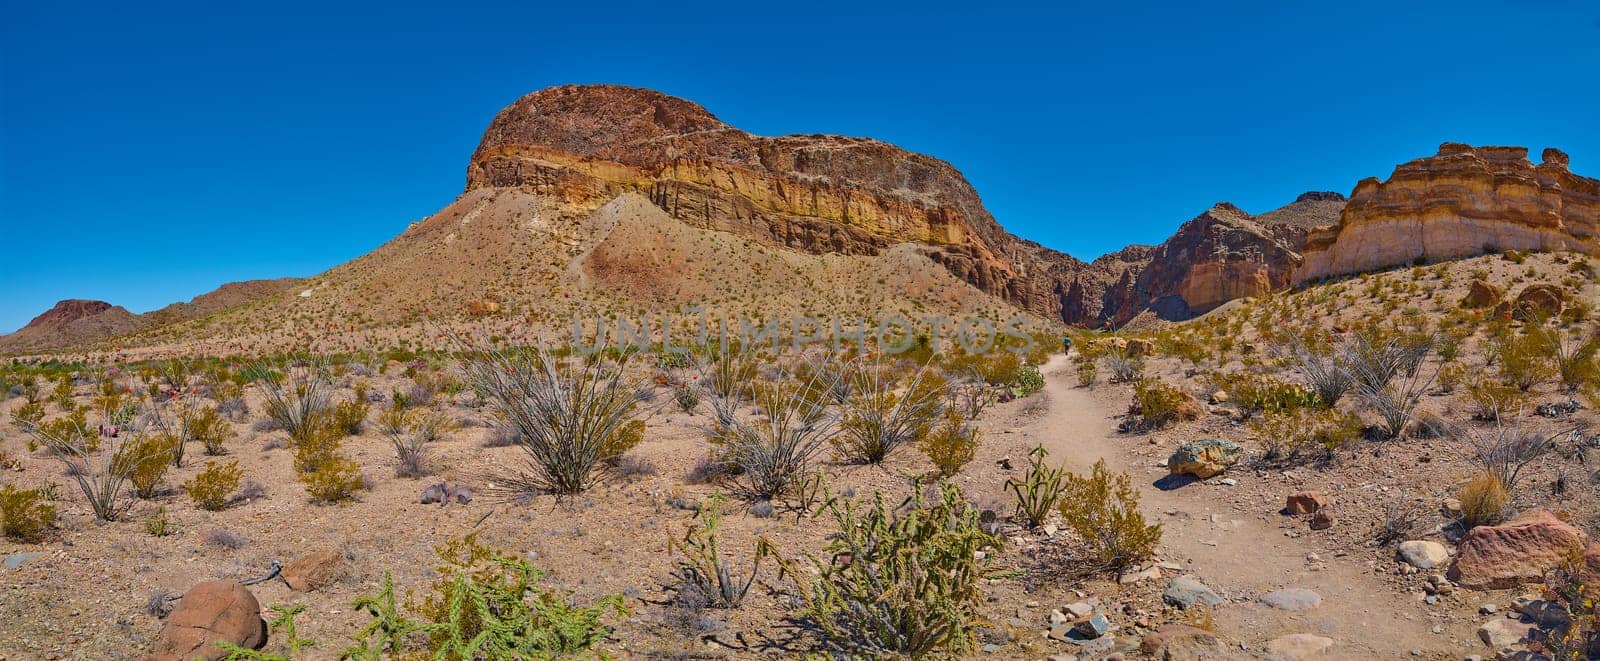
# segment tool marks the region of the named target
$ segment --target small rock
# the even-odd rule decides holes
[[[1319,491],[1302,491],[1290,495],[1286,498],[1285,513],[1292,515],[1302,515],[1315,513],[1325,507],[1328,503],[1327,497]]]
[[[300,557],[284,565],[280,574],[290,589],[299,592],[311,592],[334,582],[346,574],[348,564],[342,553],[331,550],[320,550]]]
[[[1140,650],[1148,656],[1158,659],[1199,659],[1226,658],[1227,648],[1213,633],[1188,625],[1176,623],[1166,623],[1158,627],[1155,631],[1144,636],[1140,643]]]
[[[1230,478],[1225,478],[1219,481],[1220,484],[1226,486],[1235,486],[1239,483],[1236,479]]]
[[[1085,638],[1098,638],[1104,635],[1109,631],[1110,625],[1109,620],[1102,614],[1095,614],[1094,616],[1076,623],[1073,630],[1076,634]]]
[[[1236,444],[1222,439],[1202,439],[1184,443],[1177,448],[1168,459],[1168,472],[1173,475],[1192,475],[1200,479],[1208,479],[1223,472],[1243,457],[1243,448]]]
[[[983,653],[988,654],[994,654],[1000,651],[1001,646],[993,643],[984,645],[981,649]]]
[[[1534,625],[1521,623],[1517,621],[1504,618],[1492,618],[1481,625],[1477,632],[1479,638],[1489,649],[1498,650],[1513,646],[1527,638],[1531,633],[1537,629]]]
[[[1400,543],[1397,553],[1399,558],[1411,566],[1423,570],[1432,569],[1436,567],[1443,567],[1449,562],[1449,553],[1443,545],[1436,542],[1423,540],[1413,540]]]
[[[1310,523],[1311,530],[1325,530],[1334,526],[1335,518],[1331,510],[1326,509],[1322,509],[1313,514]]]
[[[1149,579],[1159,579],[1162,575],[1161,568],[1157,566],[1153,566],[1137,571],[1124,574],[1118,577],[1119,584],[1126,585],[1134,584]]]
[[[43,554],[36,552],[17,552],[5,556],[3,563],[6,569],[15,570],[20,568],[33,559]]]
[[[1321,600],[1320,595],[1314,591],[1302,588],[1285,588],[1264,594],[1259,600],[1264,604],[1281,610],[1292,611],[1302,611],[1317,607]]]
[[[1269,658],[1289,660],[1308,658],[1322,653],[1334,645],[1334,639],[1307,633],[1297,633],[1275,638],[1267,643],[1266,650]]]
[[[1191,576],[1184,575],[1173,579],[1162,595],[1164,601],[1175,606],[1186,609],[1198,604],[1210,607],[1214,607],[1222,604],[1223,600],[1215,591]]]
[[[1086,617],[1093,613],[1093,605],[1083,602],[1073,602],[1063,607],[1063,611],[1072,619],[1078,619]]]
[[[1478,610],[1480,614],[1491,615],[1498,612],[1498,608],[1495,604],[1489,603],[1481,604]]]

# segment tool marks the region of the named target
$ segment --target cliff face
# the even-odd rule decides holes
[[[1419,259],[1430,261],[1471,257],[1492,250],[1571,250],[1600,255],[1596,235],[1600,228],[1600,181],[1570,173],[1567,155],[1553,148],[1544,150],[1541,164],[1530,163],[1525,147],[1473,147],[1457,143],[1444,143],[1436,155],[1399,165],[1386,183],[1370,177],[1358,183],[1336,225],[1311,231],[1305,244],[1303,262],[1292,277],[1296,284],[1326,277],[1401,266]]]
[[[1120,323],[1153,306],[1163,318],[1185,318],[1239,295],[1249,295],[1285,284],[1307,224],[1328,220],[1328,209],[1342,204],[1342,195],[1313,193],[1280,211],[1280,218],[1263,223],[1232,207],[1202,215],[1161,247],[1134,246],[1089,263],[1008,234],[985,209],[975,189],[950,164],[875,140],[823,135],[755,136],[728,125],[694,103],[648,90],[614,86],[562,86],[528,94],[498,113],[467,166],[467,189],[515,188],[594,208],[628,192],[640,192],[673,217],[699,228],[727,231],[804,252],[874,255],[895,244],[911,243],[954,275],[1028,312],[1090,327]]]

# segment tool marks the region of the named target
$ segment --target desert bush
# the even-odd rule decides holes
[[[979,440],[979,430],[967,424],[965,416],[958,411],[952,410],[947,412],[943,423],[937,426],[920,440],[919,447],[937,468],[943,477],[953,477],[960,469],[974,458]]]
[[[1493,525],[1503,520],[1505,509],[1510,500],[1510,495],[1501,479],[1491,472],[1481,471],[1464,484],[1457,493],[1457,497],[1461,504],[1462,522],[1468,528],[1484,525]]]
[[[12,417],[14,422],[20,430],[26,432],[30,431],[38,425],[45,415],[45,408],[41,402],[34,401],[25,403],[12,412]]]
[[[7,538],[17,542],[35,543],[43,540],[48,531],[56,522],[57,514],[54,506],[48,503],[45,493],[40,489],[21,490],[12,485],[0,486],[0,532]]]
[[[1094,385],[1098,377],[1096,363],[1092,360],[1079,360],[1076,365],[1077,384],[1081,387],[1088,387]]]
[[[1528,333],[1531,341],[1537,345],[1553,367],[1554,372],[1562,386],[1563,391],[1570,394],[1600,382],[1600,363],[1595,359],[1600,352],[1600,333],[1592,331],[1574,335],[1565,334],[1558,328],[1530,322]]]
[[[1472,457],[1486,473],[1495,476],[1508,493],[1514,492],[1524,469],[1554,449],[1558,439],[1566,436],[1570,430],[1547,436],[1527,431],[1519,425],[1498,422],[1486,428],[1464,430]]]
[[[750,385],[756,378],[756,366],[749,358],[735,350],[724,350],[713,355],[698,366],[700,374],[699,383],[713,407],[713,414],[719,422],[729,419],[742,401],[751,398]],[[825,381],[835,385],[844,379],[832,378]]]
[[[366,488],[365,481],[359,472],[359,468],[354,462],[342,457],[335,457],[324,462],[313,471],[301,474],[299,478],[312,500],[321,503],[338,503],[354,499],[356,493]]]
[[[327,413],[330,419],[329,423],[339,429],[343,435],[357,435],[362,432],[369,409],[369,405],[362,397],[352,400],[340,402],[332,407]]]
[[[1134,398],[1129,412],[1140,416],[1137,427],[1143,429],[1160,429],[1178,421],[1193,420],[1198,418],[1201,412],[1198,401],[1178,388],[1153,378],[1145,378],[1134,382]]]
[[[232,434],[232,430],[228,423],[222,419],[215,407],[208,406],[195,409],[186,419],[182,425],[189,439],[201,443],[206,454],[215,456],[225,453],[224,443]]]
[[[227,505],[229,498],[238,487],[243,473],[236,460],[223,465],[213,461],[208,461],[205,469],[184,485],[184,489],[197,508],[209,511],[219,511]]]
[[[1553,603],[1564,615],[1565,624],[1541,638],[1536,644],[1553,661],[1590,661],[1600,658],[1600,585],[1596,585],[1597,575],[1594,567],[1586,561],[1581,548],[1573,548],[1562,562],[1545,575],[1544,582],[1545,592]]]
[[[966,420],[976,420],[987,408],[998,400],[998,394],[995,388],[987,384],[981,378],[975,377],[962,379],[951,385],[945,392],[945,410],[959,412]]]
[[[1268,413],[1251,422],[1250,427],[1265,448],[1264,459],[1271,460],[1287,459],[1292,460],[1304,457],[1308,451],[1315,451],[1323,457],[1329,457],[1340,448],[1361,436],[1363,426],[1358,416],[1335,409],[1295,409],[1286,411]]]
[[[1029,454],[1029,467],[1021,481],[1007,480],[1004,486],[1015,494],[1017,516],[1030,528],[1042,525],[1067,488],[1066,482],[1068,475],[1064,468],[1050,467],[1045,463],[1046,451],[1039,445]]]
[[[1141,359],[1128,356],[1122,351],[1106,353],[1102,360],[1109,375],[1109,382],[1114,383],[1122,383],[1135,382],[1141,378],[1144,367]]]
[[[402,654],[421,642],[429,658],[452,661],[478,659],[556,659],[595,656],[596,649],[613,630],[604,622],[609,614],[620,618],[630,614],[619,595],[608,595],[587,606],[573,605],[568,595],[536,587],[543,573],[518,556],[479,545],[475,533],[437,548],[441,561],[430,593],[409,608],[415,616],[403,614],[396,600],[392,576],[386,573],[379,594],[356,600],[355,607],[366,611],[373,619],[356,634],[354,644],[340,653],[341,658],[374,661]]]
[[[467,379],[503,419],[518,430],[520,446],[526,453],[524,468],[504,475],[497,480],[509,490],[524,493],[543,491],[566,495],[585,491],[603,477],[605,462],[626,452],[637,413],[636,384],[624,377],[625,365],[596,359],[575,367],[539,352],[515,353],[492,351],[461,363]]]
[[[1526,404],[1527,394],[1516,386],[1489,377],[1480,377],[1468,383],[1466,391],[1473,406],[1473,418],[1485,421],[1498,421],[1508,414],[1514,416]]]
[[[1304,379],[1324,407],[1332,408],[1353,385],[1352,375],[1341,364],[1337,356],[1331,351],[1317,351],[1302,338],[1294,337],[1290,344],[1279,351]]]
[[[164,506],[159,506],[155,512],[145,518],[143,522],[145,532],[150,536],[159,537],[168,536],[174,532],[174,527],[168,515]]]
[[[385,435],[394,449],[397,456],[396,475],[400,477],[418,477],[430,474],[427,444],[432,441],[431,423],[425,420],[426,416],[414,415],[415,410],[402,413],[402,429],[392,432],[386,430]]]
[[[1409,372],[1403,370],[1397,374],[1397,378],[1385,380],[1380,388],[1374,389],[1377,381],[1370,380],[1372,375],[1355,377],[1355,394],[1369,409],[1378,414],[1382,422],[1382,429],[1391,440],[1401,438],[1418,404],[1429,388],[1437,371],[1430,375],[1418,366],[1413,366]]]
[[[1433,336],[1391,336],[1372,325],[1358,332],[1346,334],[1335,347],[1335,358],[1340,369],[1347,373],[1358,395],[1384,392],[1394,378],[1403,375],[1415,375],[1434,342]]]
[[[861,361],[850,371],[851,395],[844,410],[840,433],[834,440],[835,447],[846,460],[861,463],[879,463],[900,446],[914,443],[925,434],[937,413],[939,393],[918,387],[926,372],[926,368],[918,371],[902,392],[896,380],[882,363]]]
[[[700,402],[700,398],[699,394],[695,389],[684,384],[674,384],[672,388],[674,400],[679,407],[681,411],[687,414],[693,414]]]
[[[719,418],[706,428],[708,439],[719,451],[721,460],[739,468],[732,477],[747,496],[769,501],[785,494],[808,472],[811,462],[832,437],[840,417],[828,409],[826,403],[806,394],[829,391],[842,376],[832,369],[808,369],[806,377],[796,377],[796,370],[748,385],[760,414],[741,414],[738,406],[713,399],[713,409],[719,412]],[[721,419],[722,412],[727,412],[728,418]]]
[[[261,389],[267,416],[297,440],[309,434],[319,418],[329,409],[334,386],[328,377],[328,365],[320,358],[304,358],[273,366],[258,362],[244,371]]]
[[[301,474],[314,472],[324,464],[336,458],[343,439],[342,430],[325,418],[321,418],[305,428],[301,437],[295,445],[294,467]]]
[[[1420,509],[1414,502],[1407,500],[1394,500],[1382,504],[1378,525],[1374,533],[1374,538],[1380,545],[1385,546],[1411,539],[1421,517]]]
[[[56,403],[61,409],[65,410],[73,408],[73,394],[74,390],[72,376],[69,374],[62,374],[55,380],[55,385],[49,397],[50,401]]]
[[[711,502],[697,512],[697,522],[691,525],[681,540],[669,539],[669,551],[680,555],[675,575],[678,581],[678,591],[686,600],[698,600],[708,608],[739,608],[759,572],[762,554],[755,554],[748,573],[732,569],[719,551],[716,533],[721,518],[717,499],[713,498]]]
[[[1147,525],[1138,507],[1139,495],[1127,473],[1111,474],[1102,458],[1094,466],[1090,475],[1084,478],[1068,472],[1058,508],[1065,522],[1089,547],[1096,560],[1104,566],[1120,571],[1151,556],[1161,537],[1161,525]]]
[[[1538,333],[1527,332],[1511,337],[1500,346],[1497,358],[1500,369],[1501,378],[1525,393],[1535,386],[1555,376],[1555,368],[1551,361],[1547,346]]]
[[[1046,383],[1037,365],[1025,364],[1019,369],[1016,377],[1010,387],[1013,397],[1024,397],[1042,390]]]
[[[141,430],[130,429],[122,432],[116,437],[101,438],[98,432],[89,429],[87,423],[80,417],[65,425],[68,429],[52,429],[50,425],[41,425],[29,431],[34,440],[49,448],[56,457],[65,464],[68,473],[74,480],[98,519],[107,521],[116,520],[125,509],[121,497],[136,466],[155,459],[149,454],[158,446],[145,442],[146,434]],[[158,455],[165,461],[170,455]]]
[[[794,578],[801,598],[800,619],[819,630],[824,648],[840,654],[867,658],[900,656],[918,658],[939,655],[959,656],[973,652],[979,609],[984,600],[978,583],[995,574],[984,551],[1000,545],[1000,539],[981,530],[978,514],[953,485],[943,485],[938,501],[926,502],[918,485],[902,513],[887,507],[878,493],[871,508],[862,513],[849,501],[830,497],[824,506],[838,527],[821,556],[807,554],[811,568],[805,572],[780,558],[786,574]],[[767,543],[763,552],[777,554]]]
[[[128,459],[128,478],[136,496],[147,499],[156,497],[160,492],[163,477],[172,464],[171,459],[179,442],[177,435],[163,432],[143,435],[133,440],[127,445]]]
[[[982,379],[987,383],[998,386],[1009,387],[1016,383],[1024,367],[1021,357],[1010,351],[997,350],[973,355],[971,366]]]
[[[1207,376],[1207,382],[1212,388],[1226,392],[1230,399],[1240,410],[1248,415],[1263,413],[1281,413],[1316,405],[1321,401],[1320,396],[1301,386],[1285,383],[1269,377],[1250,373],[1230,373],[1214,372]]]

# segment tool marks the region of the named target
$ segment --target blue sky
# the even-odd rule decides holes
[[[876,137],[945,159],[966,173],[1001,224],[1018,234],[1088,260],[1129,243],[1155,243],[1219,199],[1260,213],[1306,190],[1348,191],[1361,176],[1386,176],[1398,162],[1432,154],[1441,141],[1562,147],[1577,172],[1600,176],[1600,3],[1575,1],[1469,2],[1445,3],[1061,3],[1047,9],[1002,3],[579,3],[437,4],[158,3],[156,9],[74,3],[9,3],[0,29],[0,332],[13,330],[61,298],[98,298],[144,312],[239,279],[313,274],[370,250],[460,193],[467,158],[494,112],[524,93],[558,83],[607,82],[651,87],[699,102],[726,121],[757,134],[835,133]]]

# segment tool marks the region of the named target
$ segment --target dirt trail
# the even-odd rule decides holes
[[[1276,511],[1240,512],[1224,500],[1204,492],[1228,487],[1197,482],[1166,491],[1154,485],[1167,471],[1130,451],[1132,445],[1146,441],[1117,433],[1116,408],[1103,399],[1105,394],[1074,387],[1075,376],[1066,357],[1057,355],[1044,367],[1050,409],[1033,423],[1030,436],[1040,439],[1054,461],[1063,461],[1072,470],[1086,472],[1098,458],[1104,458],[1111,469],[1130,473],[1142,490],[1142,507],[1150,518],[1163,524],[1164,532],[1160,552],[1164,561],[1179,563],[1229,601],[1215,612],[1218,631],[1258,652],[1275,636],[1311,632],[1337,641],[1321,658],[1380,659],[1418,658],[1459,659],[1473,632],[1461,623],[1435,618],[1416,596],[1398,593],[1367,570],[1368,549],[1358,549],[1340,557],[1311,537],[1288,538]],[[1321,606],[1299,613],[1279,611],[1257,601],[1261,594],[1287,587],[1308,588],[1322,596]],[[1436,624],[1443,625],[1440,634],[1431,631]],[[1411,657],[1412,650],[1421,650],[1421,657]],[[1314,553],[1321,562],[1307,560]]]

